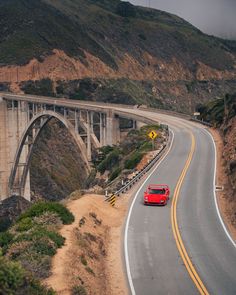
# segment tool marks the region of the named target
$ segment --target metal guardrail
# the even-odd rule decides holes
[[[105,201],[109,201],[113,196],[118,196],[128,190],[139,180],[151,169],[162,156],[164,153],[166,149],[170,144],[172,136],[171,137],[169,134],[167,143],[162,146],[162,147],[156,155],[139,171],[138,172],[132,179],[128,181],[119,189],[111,195],[106,197]]]
[[[209,127],[213,127],[213,125],[211,123],[200,120],[192,117],[191,119],[190,117],[190,121],[198,122],[199,123]]]

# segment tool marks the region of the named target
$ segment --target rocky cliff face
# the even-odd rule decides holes
[[[228,176],[230,186],[227,192],[226,198],[227,198],[230,204],[229,203],[229,208],[231,215],[231,221],[236,227],[236,117],[234,117],[228,122],[222,126],[222,131],[224,138],[224,145],[223,156],[225,160],[225,167],[226,173]]]
[[[51,121],[43,130],[34,150],[30,168],[32,199],[34,201],[41,198],[55,201],[60,200],[68,196],[72,192],[82,188],[87,177],[85,166],[80,156],[80,152],[67,130],[62,125],[55,121]]]

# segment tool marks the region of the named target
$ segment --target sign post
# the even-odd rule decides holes
[[[152,150],[154,150],[154,140],[157,136],[157,134],[153,129],[148,135],[152,140]]]

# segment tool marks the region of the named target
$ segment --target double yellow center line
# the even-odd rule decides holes
[[[176,186],[174,193],[171,209],[171,218],[172,228],[177,246],[177,247],[185,265],[188,272],[191,278],[195,284],[200,293],[201,294],[205,295],[209,295],[208,291],[207,290],[195,269],[189,257],[185,248],[179,231],[177,219],[177,203],[179,196],[180,190],[188,169],[192,160],[195,149],[195,139],[192,133],[191,134],[191,149],[187,160],[183,170],[179,179]]]

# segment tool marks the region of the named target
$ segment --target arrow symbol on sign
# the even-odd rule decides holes
[[[151,133],[153,139],[154,135],[155,136],[154,132]]]

